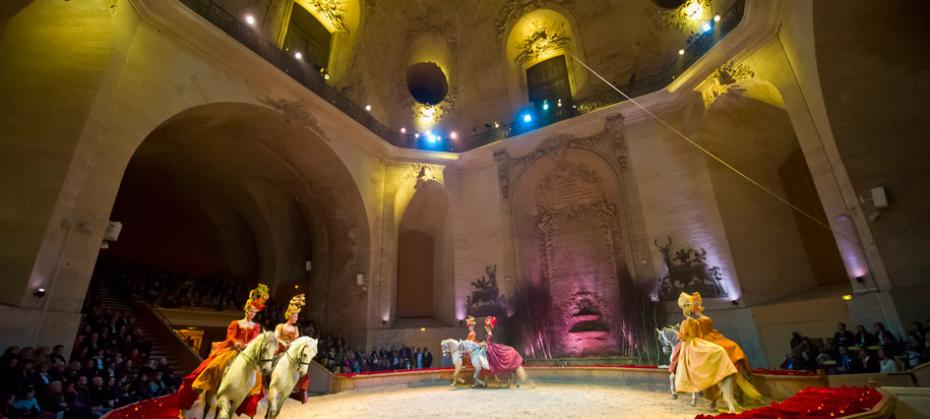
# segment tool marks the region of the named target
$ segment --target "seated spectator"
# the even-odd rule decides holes
[[[67,408],[67,404],[62,393],[62,382],[57,380],[49,383],[39,400],[39,405],[43,411],[56,415],[60,412],[64,412]]]
[[[853,373],[875,373],[880,371],[880,367],[878,361],[871,353],[871,351],[866,348],[861,348],[858,353],[858,359],[854,362],[852,370]]]
[[[878,354],[880,369],[880,373],[887,373],[898,372],[899,370],[897,362],[892,358],[888,356],[888,355],[884,348],[878,350]]]
[[[795,369],[801,370],[816,371],[819,367],[817,363],[811,356],[810,351],[805,349],[801,351],[800,357],[795,365]]]
[[[21,391],[19,395],[17,395],[14,406],[15,417],[26,418],[31,418],[36,417],[42,412],[35,395],[35,389],[30,386]]]
[[[14,408],[15,398],[12,394],[0,393],[0,401],[2,401],[2,407],[0,407],[0,418],[10,418],[14,417]]]
[[[892,355],[897,353],[898,340],[893,334],[885,328],[884,324],[880,322],[876,322],[873,326],[874,333],[878,344],[884,348]]]
[[[804,348],[801,346],[807,342],[806,338],[802,336],[798,331],[792,332],[792,337],[790,341],[790,347],[792,351],[797,352]]]
[[[868,332],[863,325],[860,324],[856,326],[855,342],[855,346],[866,347],[874,345],[876,342],[874,335]]]
[[[848,347],[853,345],[855,341],[855,337],[851,331],[847,330],[846,324],[840,321],[837,325],[837,330],[834,334],[833,338],[833,342],[835,346],[840,347],[844,346]]]
[[[791,353],[787,353],[784,360],[780,365],[780,369],[788,370],[792,370],[796,369],[796,365],[797,361]]]
[[[836,373],[840,374],[851,373],[855,369],[853,356],[849,352],[848,347],[842,346],[844,347],[840,347],[838,351],[837,364],[835,368],[832,373]]]

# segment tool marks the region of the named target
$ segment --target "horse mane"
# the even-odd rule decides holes
[[[269,340],[276,345],[277,339],[274,332],[268,331],[263,331],[260,335],[248,343],[242,352],[244,353],[248,353],[249,356],[254,356],[254,352],[259,350],[265,342]]]

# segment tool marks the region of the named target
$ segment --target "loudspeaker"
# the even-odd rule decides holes
[[[115,221],[110,221],[106,229],[104,236],[104,240],[109,241],[117,241],[118,238],[121,231],[122,226],[121,222]]]
[[[871,189],[871,193],[872,197],[873,205],[876,208],[884,208],[888,206],[887,196],[883,187],[877,187]]]

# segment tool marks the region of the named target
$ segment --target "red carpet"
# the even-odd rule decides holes
[[[146,400],[115,410],[104,416],[105,419],[178,419],[180,414],[177,404],[176,395],[170,395],[152,399]]]

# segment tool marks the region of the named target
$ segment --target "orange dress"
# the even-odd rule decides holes
[[[681,346],[678,356],[675,379],[676,390],[680,392],[694,393],[702,391],[715,385],[727,377],[738,372],[730,360],[725,349],[701,337],[699,320],[691,318],[685,318],[681,324],[679,334],[681,341]]]
[[[209,391],[216,392],[219,388],[222,377],[225,370],[239,352],[236,346],[243,347],[260,334],[261,330],[259,325],[255,324],[250,328],[241,327],[238,319],[230,323],[227,329],[226,340],[213,343],[210,355],[193,371],[184,378],[178,390],[178,398],[179,408],[183,410],[189,410],[203,391]],[[258,385],[262,384],[259,379]]]
[[[706,340],[712,342],[725,349],[730,360],[740,373],[736,377],[736,388],[741,392],[740,396],[744,399],[748,399],[761,401],[762,397],[758,390],[744,377],[743,373],[750,373],[745,367],[749,365],[747,357],[739,345],[735,342],[727,338],[719,331],[714,328],[712,318],[702,315],[697,320],[699,324],[701,336]],[[709,399],[713,400],[721,397],[715,389],[711,389],[704,395]]]

